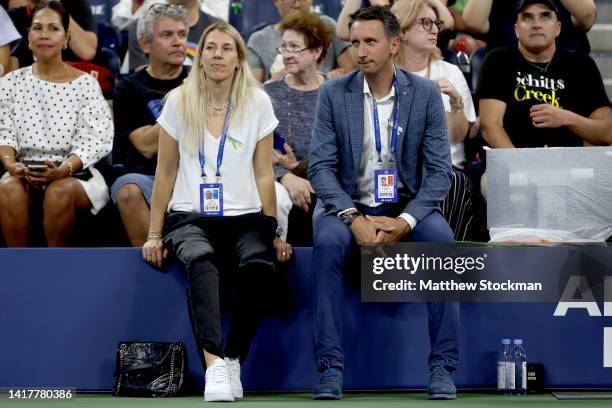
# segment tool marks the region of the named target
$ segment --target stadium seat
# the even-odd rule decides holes
[[[121,37],[119,33],[115,27],[111,23],[105,22],[97,22],[98,48],[108,48],[118,53],[121,48]]]
[[[486,49],[485,47],[480,47],[472,54],[470,62],[471,68],[471,72],[472,76],[471,79],[470,88],[473,94],[475,94],[478,82],[479,74],[485,57]]]

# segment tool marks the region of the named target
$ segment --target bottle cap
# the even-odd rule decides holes
[[[232,13],[236,15],[241,13],[243,9],[243,5],[241,1],[232,1],[230,5],[230,7],[232,11]]]
[[[501,340],[501,343],[504,345],[509,345],[511,344],[511,340],[507,338],[505,338]]]
[[[521,339],[514,339],[513,344],[516,345],[521,345],[523,344],[523,340]]]

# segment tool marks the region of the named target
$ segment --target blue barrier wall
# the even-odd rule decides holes
[[[199,363],[186,309],[185,280],[179,268],[174,265],[165,274],[152,269],[141,260],[139,250],[130,248],[58,249],[0,249],[0,386],[73,386],[81,390],[108,390],[112,388],[116,342],[127,340],[168,341],[180,339],[188,345],[192,375],[202,383],[202,369]],[[552,317],[556,304],[464,303],[461,308],[461,368],[454,376],[459,387],[493,387],[495,383],[495,359],[501,337],[521,337],[525,339],[529,361],[544,363],[546,385],[550,387],[612,387],[612,368],[603,368],[603,327],[612,325],[611,317],[589,317],[584,310],[571,310],[566,317]],[[361,304],[357,290],[347,282],[344,328],[346,363],[345,387],[351,389],[424,388],[427,380],[426,358],[428,351],[426,312],[424,304]],[[265,320],[256,339],[249,359],[243,367],[243,382],[247,390],[309,390],[315,379],[312,346],[312,315],[310,311],[310,249],[296,248],[294,262],[287,274],[286,292],[294,303],[282,313]]]

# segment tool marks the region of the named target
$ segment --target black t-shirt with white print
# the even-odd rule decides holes
[[[549,64],[537,64],[528,62],[520,53],[517,47],[505,47],[493,51],[487,56],[481,70],[477,91],[478,99],[494,99],[502,101],[507,105],[503,122],[506,131],[515,147],[574,146],[583,146],[583,140],[566,127],[556,128],[535,128],[530,117],[530,108],[535,105],[546,103],[587,117],[595,110],[603,106],[610,106],[610,102],[606,94],[601,76],[594,62],[590,57],[575,53],[557,51]]]

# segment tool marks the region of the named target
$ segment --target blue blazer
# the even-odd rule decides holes
[[[405,130],[398,135],[398,142],[395,157],[400,178],[411,198],[404,211],[420,221],[432,212],[438,210],[450,187],[452,171],[450,148],[445,119],[445,113],[439,88],[435,82],[421,78],[398,68],[396,72],[399,93],[400,127]],[[338,78],[327,82],[319,88],[317,106],[310,150],[308,177],[318,197],[315,216],[325,213],[335,213],[356,206],[351,197],[355,189],[362,155],[364,131],[364,114],[363,73],[357,70]]]

